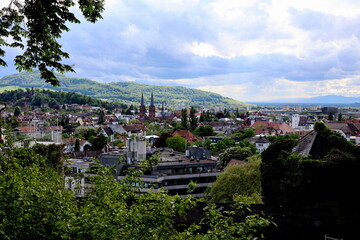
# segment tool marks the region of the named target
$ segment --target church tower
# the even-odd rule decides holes
[[[143,92],[141,98],[141,103],[139,111],[139,116],[141,119],[145,119],[146,115],[146,109],[144,103],[144,101]]]
[[[155,108],[153,98],[153,91],[151,94],[151,103],[149,107],[149,118],[152,119],[150,118],[155,118]]]

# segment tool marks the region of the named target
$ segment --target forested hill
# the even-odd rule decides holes
[[[154,104],[160,104],[165,103],[168,105],[176,105],[183,104],[186,106],[196,105],[209,107],[212,106],[244,106],[248,104],[224,97],[218,94],[184,87],[164,86],[156,86],[130,82],[102,83],[82,78],[73,78],[62,75],[57,75],[61,85],[60,87],[54,87],[47,83],[42,79],[37,71],[32,72],[26,72],[5,76],[0,79],[0,88],[7,87],[29,88],[33,87],[38,88],[42,88],[74,92],[101,99],[119,102],[129,104],[139,104],[141,100],[141,94],[143,91],[145,105],[149,105],[151,92],[154,94]]]

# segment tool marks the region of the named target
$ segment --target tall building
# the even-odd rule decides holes
[[[149,118],[152,119],[150,118],[155,118],[155,109],[153,95],[153,91],[151,94],[151,103],[149,107]]]
[[[145,119],[146,117],[146,109],[144,103],[144,101],[143,92],[141,98],[141,103],[139,111],[140,112],[139,115],[140,119]]]
[[[299,105],[297,105],[294,107],[295,111],[302,111],[302,107]]]

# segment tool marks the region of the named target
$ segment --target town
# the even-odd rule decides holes
[[[360,5],[355,1],[268,1],[226,1],[222,0],[200,1],[111,1],[4,0],[0,4],[0,239],[146,239],[201,240],[205,239],[334,240],[359,239],[360,207],[356,193],[360,182],[360,76],[358,63],[360,34],[357,22],[360,15]]]
[[[52,159],[52,163],[65,174],[64,187],[71,190],[77,198],[82,198],[91,193],[93,186],[94,169],[102,166],[111,169],[110,176],[120,182],[127,180],[130,169],[139,169],[139,182],[134,181],[131,185],[136,188],[137,194],[166,191],[168,195],[177,196],[185,199],[189,196],[200,199],[206,199],[225,204],[232,203],[235,198],[248,199],[254,204],[263,204],[263,199],[260,175],[261,155],[274,143],[287,139],[299,142],[291,151],[305,157],[319,150],[314,150],[316,134],[315,125],[320,122],[329,129],[337,133],[341,138],[355,146],[360,146],[360,111],[357,107],[305,106],[297,105],[271,106],[262,106],[199,108],[190,107],[179,109],[172,109],[163,103],[157,103],[152,92],[143,92],[138,106],[122,104],[112,104],[90,99],[86,99],[94,105],[83,102],[84,95],[29,88],[25,90],[20,89],[1,93],[1,131],[0,138],[3,145],[17,148],[50,149],[57,151],[56,158]],[[55,99],[64,94],[71,94],[72,98],[81,103],[56,103]],[[230,181],[226,180],[232,170],[246,175]]]
[[[344,108],[312,106],[304,109],[301,105],[274,107],[261,107],[257,106],[233,109],[224,107],[211,108],[186,108],[179,110],[172,110],[162,104],[157,104],[152,93],[148,93],[150,105],[146,106],[143,92],[139,105],[129,112],[119,108],[112,109],[84,104],[51,105],[44,100],[38,108],[22,102],[16,104],[12,102],[2,103],[1,115],[2,123],[1,140],[6,142],[5,125],[17,123],[10,134],[15,137],[13,145],[21,147],[31,147],[37,144],[53,144],[62,145],[67,167],[71,168],[66,180],[69,188],[77,191],[80,196],[88,186],[86,177],[77,180],[73,175],[77,173],[86,173],[96,158],[102,165],[115,167],[114,176],[119,179],[124,177],[127,169],[155,156],[158,160],[155,165],[141,177],[146,186],[151,186],[155,189],[164,188],[171,194],[187,195],[188,184],[193,181],[197,183],[196,190],[190,194],[195,197],[202,197],[208,188],[214,184],[218,175],[228,166],[247,163],[246,158],[263,152],[279,137],[290,136],[299,140],[313,131],[315,122],[322,121],[330,129],[339,133],[348,141],[360,146],[360,108]],[[36,91],[28,89],[25,94],[36,96]],[[244,154],[230,151],[236,147],[241,152],[242,145]],[[246,149],[251,149],[250,153],[246,153]]]

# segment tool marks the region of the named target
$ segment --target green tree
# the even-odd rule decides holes
[[[182,109],[181,112],[181,124],[182,128],[186,130],[187,129],[188,129],[187,123],[188,123],[187,109]]]
[[[315,125],[314,139],[309,152],[307,156],[293,154],[292,150],[296,142],[292,139],[286,139],[273,143],[267,150],[262,153],[262,164],[261,168],[262,176],[263,199],[265,204],[269,209],[287,217],[292,215],[301,216],[306,216],[307,221],[319,220],[327,224],[335,224],[339,218],[343,223],[348,224],[359,220],[360,212],[360,208],[357,203],[351,195],[352,190],[359,181],[360,167],[360,148],[348,142],[339,134],[328,129],[324,123],[316,122]]]
[[[196,129],[193,133],[198,136],[204,137],[205,136],[214,136],[215,134],[215,133],[212,126],[208,125],[203,125],[196,128]]]
[[[334,120],[334,114],[333,113],[329,113],[328,116],[328,120],[332,120],[330,121]]]
[[[249,147],[250,148],[252,153],[255,154],[257,152],[257,148],[256,148],[255,144],[248,141],[243,141],[239,142],[238,146],[242,148],[247,147]]]
[[[178,135],[176,136],[170,137],[166,139],[166,143],[167,147],[172,148],[174,151],[185,152],[185,148],[186,140],[182,137]]]
[[[61,38],[62,32],[70,30],[66,23],[81,23],[71,11],[75,5],[75,1],[43,0],[26,0],[24,1],[9,1],[9,5],[0,10],[0,35],[1,39],[0,44],[0,57],[4,57],[5,53],[2,46],[16,48],[24,50],[22,54],[15,57],[15,64],[19,71],[25,70],[30,71],[34,68],[38,68],[41,74],[41,78],[55,86],[59,85],[59,82],[52,70],[53,69],[61,73],[70,72],[74,72],[72,66],[62,63],[63,58],[69,58],[69,54],[63,51],[61,44],[58,43],[57,39]],[[79,0],[78,5],[84,16],[87,21],[94,22],[101,17],[100,13],[104,10],[104,0],[95,1],[85,0]],[[1,58],[0,59],[0,65],[6,66],[6,62]]]
[[[76,138],[82,139],[89,140],[91,136],[96,136],[96,132],[94,128],[88,127],[77,127],[75,130],[74,134]]]
[[[77,138],[76,138],[74,150],[76,152],[80,151],[80,140]]]
[[[100,124],[100,125],[105,123],[105,115],[104,111],[100,111],[99,114],[98,120],[98,124]]]
[[[198,124],[198,120],[195,114],[196,114],[196,111],[193,106],[192,108],[191,106],[189,118],[190,126],[190,131],[194,131],[197,128]]]
[[[99,134],[97,137],[91,136],[93,137],[90,137],[89,141],[91,144],[91,150],[96,151],[101,151],[107,143],[107,139],[103,134]]]
[[[20,109],[17,105],[17,107],[15,107],[14,114],[15,117],[19,116],[21,113]]]
[[[233,204],[232,210],[222,211],[216,205],[197,201],[189,196],[184,198],[169,195],[163,189],[156,192],[150,190],[141,194],[137,194],[139,190],[145,188],[139,177],[144,171],[140,168],[132,168],[128,170],[128,174],[118,181],[110,174],[110,170],[96,163],[88,178],[92,185],[81,199],[75,198],[73,193],[64,187],[64,175],[44,165],[45,161],[41,155],[34,153],[32,149],[18,149],[16,155],[13,149],[5,149],[0,156],[0,239],[200,239],[255,239],[264,238],[262,229],[272,224],[269,220],[258,214],[248,213],[249,206],[237,201]],[[189,213],[198,203],[204,205],[195,211],[204,211],[200,221],[194,221],[188,222]],[[236,221],[234,216],[241,216]],[[248,216],[242,217],[246,211]],[[33,161],[26,161],[31,157]]]
[[[225,137],[221,140],[220,140],[215,144],[211,145],[211,149],[213,153],[216,153],[224,149],[235,146],[235,141],[233,139]]]
[[[218,176],[216,181],[212,187],[210,194],[213,201],[218,202],[233,202],[235,197],[239,198],[247,198],[251,199],[253,203],[262,203],[261,190],[261,175],[260,171],[261,159],[260,155],[256,155],[252,157],[247,159],[248,163],[240,165],[233,165],[228,167]]]
[[[342,113],[339,113],[338,117],[338,121],[341,122],[343,121],[343,118]]]
[[[244,147],[234,146],[236,147],[231,147],[225,150],[225,152],[219,155],[220,164],[223,166],[226,166],[232,158],[233,159],[240,160],[244,160],[254,154],[251,149],[250,147]]]

